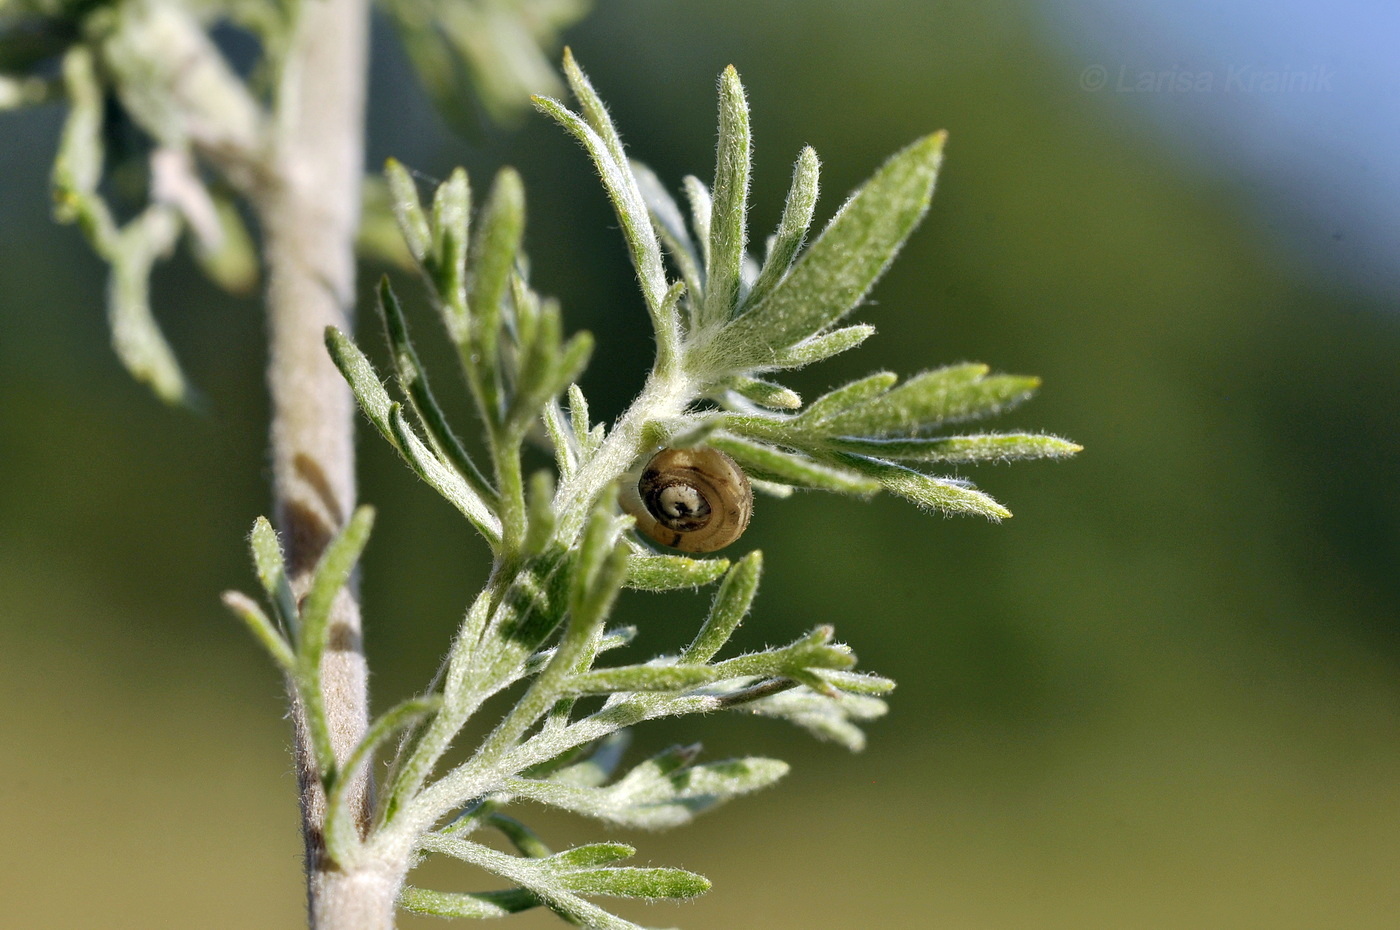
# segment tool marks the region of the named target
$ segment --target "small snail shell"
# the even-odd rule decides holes
[[[635,517],[637,530],[662,545],[689,552],[710,552],[731,544],[745,531],[752,513],[753,497],[750,481],[734,460],[715,449],[699,447],[684,449],[664,449],[653,456],[643,468],[635,488],[627,487],[621,496],[622,508]]]

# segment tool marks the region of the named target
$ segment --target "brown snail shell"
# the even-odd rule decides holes
[[[683,449],[663,449],[649,460],[640,474],[635,489],[627,488],[621,496],[623,508],[635,518],[637,531],[660,544],[687,552],[711,552],[731,544],[745,531],[752,513],[753,495],[749,479],[733,459],[716,449],[698,447]]]

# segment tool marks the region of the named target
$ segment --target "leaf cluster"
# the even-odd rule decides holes
[[[854,670],[855,656],[824,624],[784,646],[720,657],[757,593],[763,557],[695,559],[652,551],[637,538],[617,502],[618,485],[656,446],[706,444],[727,452],[764,488],[811,488],[864,496],[884,488],[931,509],[1005,517],[1002,506],[958,479],[930,475],[928,466],[1072,454],[1076,445],[1038,434],[946,434],[947,427],[1011,408],[1035,390],[1036,379],[991,374],[985,365],[956,365],[899,380],[883,371],[842,386],[809,403],[765,376],[851,348],[872,330],[845,323],[926,210],[940,156],[942,136],[929,136],[896,154],[850,197],[809,247],[803,248],[815,210],[818,167],[810,150],[800,155],[783,216],[760,261],[748,255],[746,223],[750,144],[744,92],[732,67],[721,78],[717,167],[712,185],[688,178],[689,220],[650,172],[628,160],[604,105],[567,52],[563,71],[580,104],[579,113],[544,98],[536,103],[585,145],[612,200],[656,337],[656,360],[641,394],[613,424],[594,423],[578,381],[593,346],[587,333],[565,336],[559,304],[531,289],[524,250],[525,210],[521,179],[509,168],[499,173],[477,209],[466,174],[459,169],[425,201],[408,171],[392,160],[385,171],[388,200],[437,320],[453,347],[480,426],[482,452],[473,452],[449,424],[412,341],[404,308],[386,279],[377,292],[392,374],[385,380],[349,335],[329,328],[326,345],[370,423],[416,473],[458,509],[491,546],[492,578],[467,611],[441,670],[427,692],[377,720],[363,744],[340,763],[317,728],[320,617],[363,545],[369,517],[359,514],[332,546],[299,606],[292,604],[266,523],[254,528],[254,552],[274,619],[238,595],[228,601],[282,666],[308,713],[319,770],[333,808],[326,836],[329,856],[347,869],[369,861],[414,862],[427,854],[455,858],[498,875],[508,887],[486,894],[404,887],[402,907],[439,916],[494,917],[542,905],[581,927],[633,927],[586,899],[590,897],[685,898],[709,886],[692,872],[617,865],[634,851],[618,844],[591,844],[558,853],[506,809],[540,803],[625,828],[668,828],[782,778],[786,764],[761,757],[701,763],[697,746],[677,746],[623,770],[627,728],[658,718],[731,710],[784,719],[856,751],[865,744],[861,725],[882,715],[893,681]],[[606,623],[624,587],[670,591],[719,581],[709,611],[684,650],[647,661],[607,666],[600,659],[638,634]],[[371,820],[358,828],[338,803],[341,786],[398,732]],[[492,698],[513,687],[517,696],[463,762],[443,764],[463,728]],[[555,469],[524,475],[524,446],[541,433],[554,452]],[[507,854],[474,837],[494,831],[515,849]]]
[[[312,753],[327,801],[326,842],[330,857],[347,869],[367,861],[448,855],[493,872],[511,884],[500,892],[472,894],[405,887],[400,903],[407,909],[442,916],[489,917],[543,905],[583,927],[634,927],[587,901],[585,897],[685,898],[709,888],[704,878],[681,870],[615,866],[634,851],[618,844],[593,844],[553,855],[540,837],[502,809],[525,802],[547,805],[617,825],[652,829],[680,825],[705,810],[773,783],[788,771],[781,761],[757,757],[698,763],[700,746],[674,747],[614,776],[626,748],[626,727],[661,717],[739,709],[782,718],[852,744],[848,732],[885,709],[877,697],[894,686],[889,680],[850,672],[855,657],[823,626],[787,645],[723,659],[715,658],[750,609],[761,569],[761,555],[752,553],[731,566],[692,642],[678,654],[638,664],[598,666],[599,656],[631,640],[635,629],[605,630],[606,619],[626,578],[630,548],[620,537],[624,523],[603,507],[593,511],[576,552],[540,563],[499,596],[489,587],[473,605],[436,690],[401,703],[376,720],[362,741],[337,762],[321,701],[320,664],[328,639],[328,616],[368,538],[373,512],[362,507],[328,548],[301,599],[294,597],[275,534],[264,519],[255,524],[251,539],[253,558],[271,613],[243,594],[229,593],[224,600],[274,658],[304,707]],[[463,724],[490,697],[524,679],[524,692],[466,761],[439,773],[438,762]],[[362,833],[346,803],[346,789],[396,733],[402,735],[369,829]],[[497,832],[517,849],[515,856],[467,838],[483,828]],[[607,696],[593,712],[577,712],[580,697]]]
[[[77,224],[95,252],[110,266],[106,303],[113,348],[125,368],[165,402],[194,406],[199,399],[157,322],[149,294],[151,270],[185,240],[198,266],[215,285],[240,296],[257,290],[260,263],[241,203],[258,216],[273,201],[285,56],[300,26],[300,0],[212,0],[110,3],[99,0],[11,0],[0,6],[0,110],[62,100],[69,108],[52,176],[56,219]],[[558,31],[586,13],[587,0],[379,0],[399,32],[427,87],[445,105],[463,98],[457,77],[466,75],[489,115],[500,121],[522,112],[529,93],[559,85],[541,50],[554,45]],[[260,54],[249,78],[242,79],[207,33],[223,23],[253,37]],[[360,247],[368,253],[398,256],[401,250],[385,244],[376,186],[368,183]],[[459,102],[447,108],[460,115]]]

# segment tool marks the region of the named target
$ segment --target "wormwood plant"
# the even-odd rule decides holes
[[[781,778],[788,766],[764,757],[702,762],[694,745],[623,766],[627,728],[659,718],[734,709],[784,719],[856,750],[864,743],[859,724],[882,715],[891,680],[854,670],[855,656],[825,625],[782,647],[726,657],[725,644],[751,607],[762,567],[758,551],[731,562],[660,553],[638,539],[617,504],[619,488],[656,449],[707,446],[732,455],[761,490],[782,498],[798,487],[861,496],[888,490],[928,510],[1006,518],[1004,507],[963,480],[930,473],[943,465],[1071,455],[1078,446],[1047,434],[950,432],[953,425],[1006,410],[1030,396],[1039,381],[962,363],[904,379],[879,371],[805,403],[772,377],[854,348],[874,332],[867,324],[843,325],[927,210],[941,156],[943,134],[924,137],[894,155],[845,202],[818,237],[803,250],[817,200],[819,165],[811,148],[800,152],[781,220],[758,261],[748,252],[749,118],[743,89],[733,67],[720,77],[718,157],[712,186],[686,177],[688,217],[649,170],[629,160],[600,98],[567,52],[563,69],[579,110],[539,96],[534,103],[584,145],[613,203],[655,335],[656,358],[640,394],[613,424],[594,423],[577,381],[593,345],[586,332],[565,340],[559,305],[530,289],[523,252],[524,200],[520,177],[504,169],[474,215],[466,173],[456,171],[425,207],[407,170],[390,161],[387,177],[399,226],[457,356],[479,420],[486,458],[477,462],[447,422],[411,341],[400,302],[386,281],[378,294],[398,400],[347,334],[328,327],[325,343],[365,416],[417,475],[456,507],[489,544],[494,559],[489,580],[468,609],[439,675],[427,689],[377,718],[350,753],[337,757],[321,675],[332,632],[331,609],[368,540],[373,512],[361,507],[326,548],[302,597],[295,597],[273,527],[263,518],[252,529],[252,554],[270,610],[239,593],[225,598],[285,673],[307,731],[314,776],[325,798],[325,854],[344,875],[380,889],[385,927],[392,922],[392,903],[421,914],[484,919],[543,905],[579,927],[634,928],[589,898],[688,898],[709,888],[704,877],[680,869],[625,867],[632,847],[604,841],[557,852],[510,812],[528,800],[627,827],[669,827]],[[631,640],[636,630],[608,627],[609,613],[623,588],[665,591],[717,583],[717,590],[688,647],[642,664],[607,665],[605,653]],[[406,885],[407,872],[431,854],[457,858],[499,877],[499,891],[471,893]],[[519,682],[519,696],[463,762],[444,767],[444,756],[488,699]],[[521,452],[537,436],[552,449],[556,469],[525,476]],[[482,840],[495,831],[515,849],[504,853]],[[372,776],[374,797],[351,787]]]

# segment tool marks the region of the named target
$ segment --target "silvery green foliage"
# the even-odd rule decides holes
[[[583,17],[591,5],[590,0],[379,0],[380,6],[390,15],[421,81],[443,115],[457,124],[466,122],[462,100],[476,99],[494,122],[516,122],[530,93],[553,91],[559,84],[557,74],[541,49],[554,47],[560,32]]]
[[[53,171],[56,218],[77,224],[110,271],[106,303],[114,350],[128,371],[168,403],[191,404],[198,399],[153,315],[149,291],[150,271],[185,239],[202,271],[217,285],[236,294],[256,289],[260,262],[236,204],[256,191],[273,152],[283,60],[302,6],[301,0],[125,0],[119,4],[79,0],[8,0],[0,4],[0,110],[63,99],[70,108]],[[586,0],[378,0],[396,25],[429,91],[443,104],[461,100],[468,84],[493,120],[524,112],[529,93],[554,89],[560,84],[541,48],[553,48],[559,31],[586,13]],[[256,39],[262,54],[249,80],[241,78],[207,34],[214,25],[231,25]],[[366,201],[363,250],[398,257],[377,235],[386,216],[372,195]],[[143,176],[143,201],[128,220],[119,219],[128,205],[112,205],[104,192]],[[127,149],[110,143],[139,137],[143,143]]]
[[[706,443],[730,453],[770,492],[802,487],[863,496],[886,488],[931,509],[1005,517],[1005,508],[961,480],[928,474],[937,464],[1067,455],[1079,447],[1039,434],[947,434],[945,427],[1006,409],[1029,396],[1037,382],[969,364],[937,369],[904,380],[879,372],[806,403],[772,376],[856,346],[873,330],[846,322],[925,212],[938,168],[943,136],[929,136],[898,152],[849,198],[814,241],[803,250],[817,201],[818,163],[810,149],[800,154],[784,214],[761,261],[748,252],[749,127],[744,92],[732,67],[722,75],[717,166],[711,186],[687,177],[689,218],[650,171],[629,161],[600,99],[568,53],[563,66],[580,111],[541,97],[535,103],[583,143],[612,199],[656,336],[656,360],[639,397],[613,424],[594,423],[577,381],[593,346],[587,333],[566,339],[558,303],[534,293],[524,273],[524,188],[515,172],[503,169],[475,210],[467,175],[457,170],[424,205],[410,173],[391,160],[386,183],[404,240],[463,370],[485,441],[480,462],[448,423],[411,340],[403,308],[386,280],[378,295],[393,369],[388,385],[349,336],[331,328],[326,344],[369,421],[415,472],[477,528],[494,553],[491,580],[468,609],[440,673],[425,693],[386,712],[343,764],[335,764],[321,706],[318,664],[325,647],[327,609],[367,540],[371,513],[362,508],[328,549],[304,599],[294,602],[271,526],[259,520],[251,544],[271,615],[240,594],[226,599],[285,672],[305,705],[311,744],[329,802],[327,849],[343,868],[389,862],[406,869],[428,855],[453,857],[497,875],[506,887],[487,894],[403,887],[400,906],[417,913],[484,919],[543,905],[578,926],[632,928],[588,897],[685,898],[708,889],[704,878],[681,870],[617,865],[635,851],[618,843],[591,844],[557,853],[508,810],[542,804],[624,827],[666,828],[781,779],[788,766],[763,757],[701,762],[699,746],[678,747],[624,766],[628,728],[658,718],[733,709],[783,719],[856,751],[864,744],[860,724],[883,715],[891,680],[854,671],[855,656],[824,624],[785,646],[725,657],[726,644],[751,607],[762,570],[758,551],[731,562],[654,552],[636,537],[615,502],[620,479],[657,446]],[[623,587],[665,591],[717,583],[711,606],[684,650],[637,664],[608,665],[604,655],[637,633],[606,622]],[[397,735],[370,829],[362,835],[345,806],[345,786]],[[492,696],[514,685],[520,696],[463,762],[442,764],[461,730]],[[556,468],[526,477],[522,447],[537,430],[549,438]],[[503,853],[479,840],[490,831],[505,837],[516,853]]]

